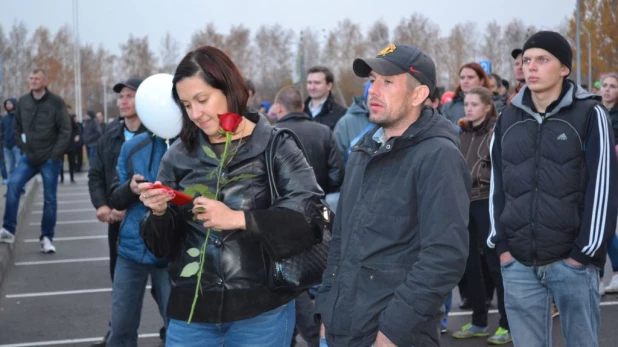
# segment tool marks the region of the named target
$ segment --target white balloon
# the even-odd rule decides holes
[[[165,139],[170,139],[179,135],[182,127],[182,115],[180,109],[174,101],[172,95],[173,75],[161,73],[150,76],[142,82],[137,90],[135,98],[136,111],[141,121],[147,129],[159,137]]]

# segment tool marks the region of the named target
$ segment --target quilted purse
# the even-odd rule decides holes
[[[295,255],[276,261],[270,261],[268,272],[268,287],[272,290],[303,290],[322,283],[322,275],[326,267],[330,243],[334,214],[322,199],[316,208],[318,209],[312,218],[312,223],[315,227],[316,235],[315,243],[308,249]],[[276,184],[274,172],[274,150],[277,145],[277,141],[285,134],[294,140],[307,159],[305,150],[296,134],[288,129],[277,128],[265,153],[266,168],[270,189],[272,205],[280,197]]]

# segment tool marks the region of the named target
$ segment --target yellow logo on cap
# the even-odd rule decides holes
[[[378,53],[377,55],[379,56],[383,56],[393,52],[396,48],[397,47],[393,44],[391,44],[385,48]]]

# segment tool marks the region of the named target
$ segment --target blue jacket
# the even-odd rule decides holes
[[[132,261],[142,264],[151,264],[164,267],[168,264],[166,259],[158,259],[147,249],[139,232],[140,223],[148,209],[139,201],[139,197],[131,191],[130,184],[133,174],[140,174],[150,182],[155,182],[161,160],[168,147],[164,140],[154,136],[150,131],[137,135],[122,145],[120,154],[117,163],[117,173],[111,188],[109,203],[110,208],[127,211],[121,223],[118,245],[118,254]]]
[[[2,144],[4,148],[11,149],[16,145],[15,140],[14,132],[15,126],[15,115],[14,111],[17,105],[17,100],[14,98],[8,98],[4,103],[5,110],[8,100],[12,103],[14,108],[12,112],[8,112],[2,119],[0,123],[1,134],[2,138]]]

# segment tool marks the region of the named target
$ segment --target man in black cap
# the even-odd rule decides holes
[[[90,165],[88,185],[92,203],[96,210],[96,215],[99,221],[108,224],[108,242],[110,258],[110,274],[113,282],[117,255],[117,245],[120,223],[124,215],[124,211],[119,211],[109,208],[109,193],[116,171],[117,160],[123,143],[137,134],[144,132],[146,128],[142,125],[135,108],[135,93],[142,80],[137,78],[131,78],[126,81],[116,84],[113,88],[114,92],[118,93],[117,105],[120,112],[121,120],[111,125],[101,137],[96,147],[96,152]],[[101,343],[94,344],[93,346],[105,346],[109,332]]]
[[[571,73],[572,51],[568,41],[557,32],[541,31],[530,37],[523,47],[523,69],[526,84],[499,117],[491,143],[492,174],[490,204],[491,230],[488,245],[496,248],[500,256],[505,292],[505,303],[514,344],[518,346],[552,346],[550,306],[553,300],[560,311],[562,330],[568,346],[598,346],[600,320],[599,269],[605,263],[605,242],[614,234],[617,212],[616,194],[617,165],[612,127],[597,95],[590,94],[566,78]]]
[[[515,92],[507,100],[507,104],[511,102],[512,98],[516,95],[525,84],[525,80],[523,72],[523,52],[521,48],[516,48],[512,50],[511,55],[514,60],[514,72],[515,78],[519,84],[515,88]]]
[[[354,60],[353,69],[357,76],[370,79],[372,84],[368,92],[369,121],[377,125],[351,148],[343,187],[337,210],[328,263],[316,301],[316,313],[320,315],[323,324],[322,334],[330,347],[357,346],[439,346],[440,311],[447,295],[462,277],[468,253],[468,221],[471,179],[468,168],[459,150],[458,136],[451,123],[430,107],[424,105],[425,100],[436,87],[436,75],[434,61],[417,47],[404,45],[389,45],[374,58]]]

